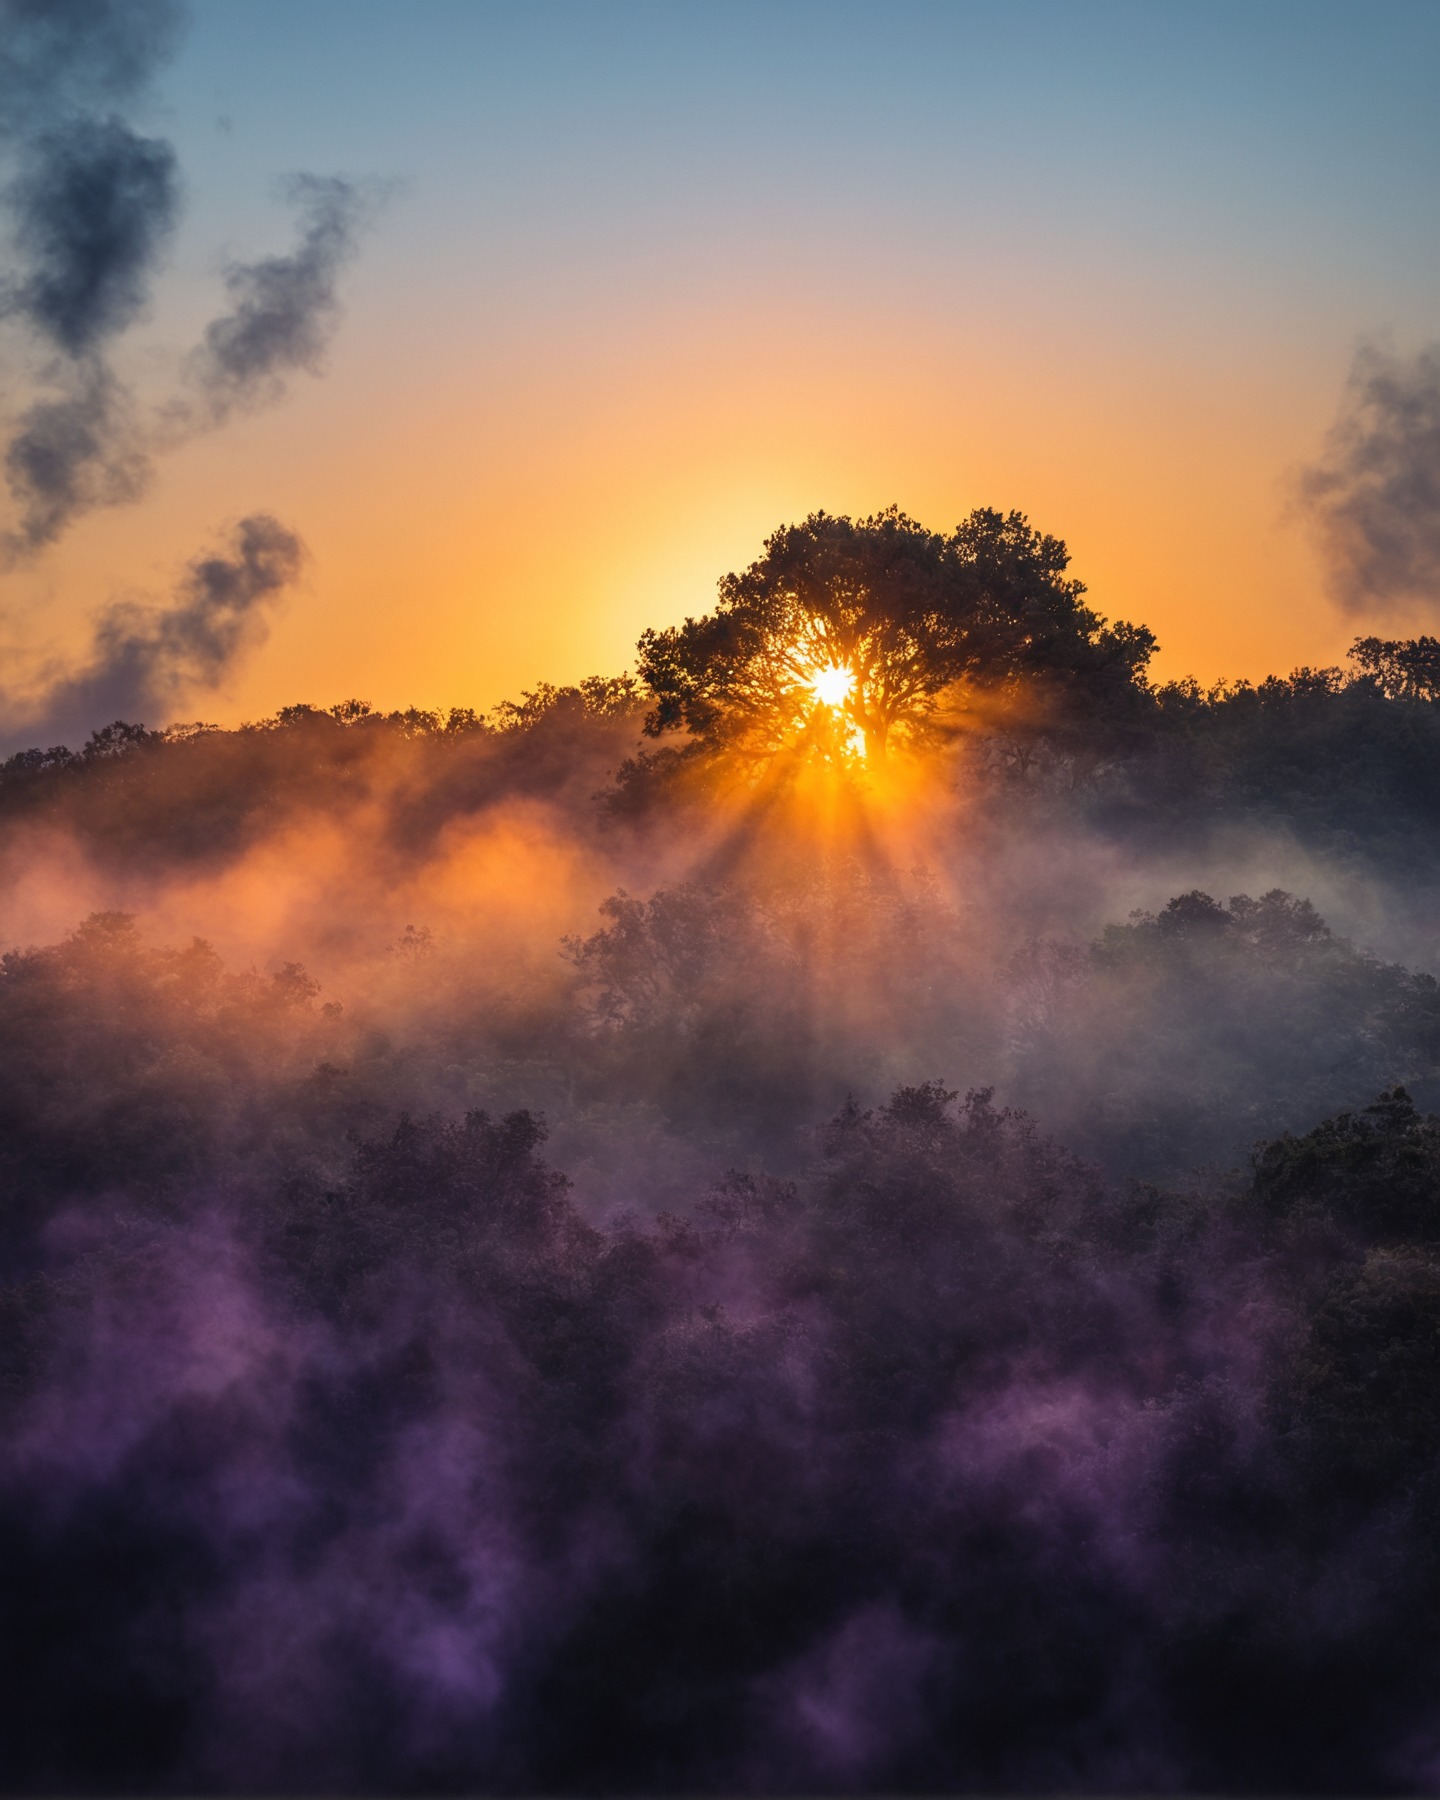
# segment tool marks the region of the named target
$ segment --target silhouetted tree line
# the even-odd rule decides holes
[[[1351,670],[1326,669],[1203,690],[1193,681],[1127,689],[1120,707],[1087,709],[1083,717],[1007,716],[999,702],[978,711],[942,747],[1003,811],[1020,804],[1067,816],[1103,834],[1152,844],[1234,827],[1287,831],[1306,846],[1350,860],[1418,874],[1434,865],[1440,810],[1440,694],[1433,671],[1435,639],[1357,641]],[[593,680],[573,689],[540,689],[484,718],[466,710],[377,714],[358,701],[323,710],[298,706],[236,732],[196,726],[157,731],[119,721],[96,732],[82,749],[22,750],[0,765],[0,819],[47,818],[103,835],[105,820],[166,859],[248,842],[244,819],[271,806],[316,803],[365,790],[379,761],[403,762],[426,791],[421,807],[436,817],[473,810],[508,789],[604,795],[610,810],[631,817],[667,807],[678,776],[693,773],[693,748],[631,753],[646,701],[633,679]]]
[[[233,859],[274,828],[277,816],[313,808],[339,815],[357,803],[373,800],[390,813],[398,850],[426,842],[450,820],[475,813],[505,794],[551,796],[585,808],[633,741],[642,707],[632,677],[593,678],[569,688],[545,684],[485,716],[468,709],[377,712],[355,699],[324,710],[301,704],[232,731],[198,723],[157,730],[118,721],[94,733],[82,749],[22,750],[0,765],[0,826],[41,825],[78,833],[91,854],[114,861],[155,866]]]
[[[1423,637],[1407,641],[1356,640],[1349,671],[1331,668],[1201,690],[1193,683],[1170,683],[1155,690],[1147,737],[1125,761],[1103,772],[1094,785],[1090,816],[1128,834],[1180,836],[1210,827],[1243,824],[1262,830],[1281,828],[1328,854],[1402,871],[1433,867],[1435,822],[1440,818],[1440,713],[1436,639]]]
[[[356,699],[322,710],[299,704],[233,734],[196,724],[155,731],[117,720],[79,749],[22,750],[0,765],[0,819],[42,816],[93,828],[121,804],[156,853],[190,855],[246,839],[237,803],[254,812],[365,787],[377,762],[400,763],[427,792],[421,813],[465,812],[493,797],[497,783],[548,794],[587,780],[615,817],[645,817],[708,793],[717,778],[773,779],[776,767],[810,752],[864,780],[856,752],[904,749],[949,763],[1006,813],[1017,804],[1064,813],[1098,833],[1151,843],[1239,827],[1284,832],[1329,855],[1415,873],[1433,867],[1440,811],[1440,646],[1435,638],[1356,640],[1348,666],[1211,686],[1146,680],[1155,638],[1145,627],[1107,622],[1086,605],[1063,542],[1035,531],[1022,514],[979,509],[950,535],[932,533],[893,509],[860,522],[821,513],[775,534],[750,569],[724,579],[715,613],[641,638],[638,675],[540,687],[483,715],[467,708],[375,712]],[[846,670],[853,685],[832,705],[818,701],[809,679],[824,668]],[[641,731],[660,747],[635,749]]]

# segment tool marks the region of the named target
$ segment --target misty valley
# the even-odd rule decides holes
[[[113,722],[76,749],[23,750],[0,766],[0,1056],[3,1783],[12,1790],[493,1792],[1410,1791],[1440,1774],[1440,987],[1440,644],[1360,638],[1347,666],[1210,689],[1147,679],[1150,633],[1091,613],[1059,542],[988,511],[941,538],[893,511],[857,522],[821,514],[776,534],[711,615],[641,639],[637,675],[538,689],[488,715],[299,705],[239,730]]]
[[[0,0],[0,1795],[1407,1795],[1440,1789],[1440,642],[1440,388],[1435,242],[1440,9],[1403,0],[405,0]]]

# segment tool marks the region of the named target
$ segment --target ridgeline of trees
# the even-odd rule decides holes
[[[949,536],[930,532],[894,509],[858,522],[821,513],[776,533],[751,568],[723,580],[716,612],[640,638],[637,675],[538,688],[486,715],[464,708],[378,713],[356,699],[323,710],[300,704],[233,733],[198,724],[155,730],[117,720],[80,748],[25,749],[0,764],[0,820],[49,816],[101,835],[118,810],[153,837],[156,853],[207,853],[247,842],[248,823],[287,803],[312,804],[365,787],[377,758],[401,762],[438,817],[484,805],[501,789],[585,796],[603,788],[610,816],[641,818],[709,794],[717,778],[755,780],[809,752],[863,782],[854,747],[863,742],[875,762],[901,750],[957,767],[1002,816],[1018,805],[1061,811],[1084,830],[1143,843],[1196,842],[1216,828],[1283,832],[1331,857],[1417,874],[1434,867],[1440,834],[1440,639],[1357,639],[1346,668],[1302,669],[1254,683],[1147,682],[1154,637],[1145,627],[1107,623],[1084,603],[1063,542],[1035,531],[1022,514],[978,510]],[[809,678],[825,667],[848,670],[854,684],[834,705],[818,702]],[[642,734],[663,747],[636,748]]]
[[[118,864],[164,865],[233,859],[274,828],[278,817],[311,808],[337,815],[364,798],[391,796],[395,847],[401,852],[422,845],[452,818],[477,812],[503,795],[550,794],[586,807],[634,740],[641,707],[633,677],[593,678],[566,688],[545,684],[486,715],[467,709],[378,712],[354,698],[324,710],[302,703],[232,732],[197,722],[158,730],[118,721],[94,733],[82,749],[23,750],[0,764],[0,827],[47,826],[78,833],[91,854]]]

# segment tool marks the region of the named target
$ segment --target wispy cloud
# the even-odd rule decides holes
[[[16,725],[32,738],[49,743],[82,737],[102,722],[119,719],[156,725],[168,722],[181,701],[215,689],[242,655],[259,645],[268,632],[268,612],[299,573],[305,553],[299,537],[272,517],[260,514],[240,520],[226,548],[191,560],[169,606],[116,603],[98,615],[89,656],[80,669],[55,679],[37,703],[26,709]]]
[[[0,149],[11,172],[0,198],[8,216],[15,274],[0,290],[0,315],[17,324],[46,352],[41,388],[12,415],[2,465],[16,513],[0,538],[0,550],[10,562],[54,544],[85,512],[140,499],[150,482],[153,455],[282,396],[290,374],[317,372],[340,315],[338,279],[383,191],[382,185],[303,173],[286,178],[281,190],[299,215],[298,240],[291,251],[231,262],[223,274],[227,303],[185,361],[181,390],[159,406],[144,405],[118,375],[112,355],[117,341],[147,313],[156,276],[181,210],[181,173],[174,147],[162,138],[142,136],[125,114],[143,106],[155,77],[177,46],[186,16],[174,0],[0,0]]]
[[[1300,474],[1300,495],[1324,551],[1328,587],[1337,604],[1352,614],[1440,613],[1440,346],[1430,345],[1408,359],[1374,344],[1361,347],[1352,367],[1341,412],[1329,434],[1321,460]]]

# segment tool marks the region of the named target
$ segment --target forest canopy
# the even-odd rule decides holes
[[[638,674],[537,687],[492,711],[297,704],[238,730],[120,720],[0,767],[0,1359],[0,1588],[6,1608],[0,1785],[19,1792],[1394,1792],[1434,1787],[1440,1659],[1440,996],[1433,896],[1440,873],[1440,697],[1434,639],[1359,639],[1348,665],[1214,687],[1148,680],[1151,634],[1093,613],[1060,545],[1016,513],[978,512],[947,537],[891,511],[857,521],[819,514],[776,533],[707,617],[644,636]],[[802,761],[814,782],[765,781]]]

